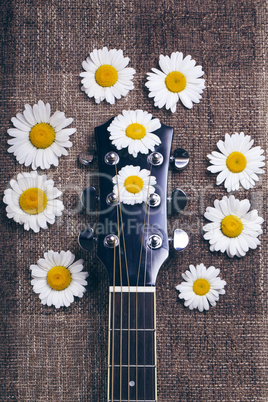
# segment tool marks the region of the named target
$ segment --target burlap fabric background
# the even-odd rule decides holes
[[[253,136],[258,146],[266,147],[265,120],[265,84],[264,67],[265,11],[263,1],[167,0],[103,0],[1,1],[3,45],[2,63],[1,166],[1,198],[9,180],[19,172],[30,170],[16,163],[14,156],[7,154],[7,130],[11,125],[10,119],[28,103],[33,104],[40,99],[50,103],[53,111],[60,110],[73,119],[78,132],[72,136],[73,146],[68,157],[61,157],[58,168],[51,168],[47,173],[64,192],[63,199],[66,209],[63,217],[47,230],[37,234],[25,232],[22,227],[7,219],[4,205],[1,200],[1,326],[2,379],[0,383],[1,401],[69,401],[106,401],[108,281],[105,271],[94,251],[90,255],[81,251],[77,243],[77,236],[83,225],[95,223],[98,219],[76,210],[78,196],[88,183],[88,173],[97,173],[97,163],[86,169],[77,164],[77,155],[89,147],[94,148],[93,129],[124,109],[140,108],[151,112],[163,122],[175,128],[173,149],[179,146],[187,149],[192,157],[189,167],[181,173],[170,172],[169,190],[179,186],[191,197],[185,214],[170,219],[170,233],[176,226],[185,227],[192,241],[182,256],[171,251],[169,259],[161,269],[157,283],[157,314],[158,394],[160,402],[177,401],[268,401],[265,367],[267,360],[265,292],[267,261],[266,230],[258,250],[249,252],[242,260],[217,253],[211,253],[201,234],[204,209],[226,193],[222,186],[216,188],[214,176],[208,173],[206,155],[216,147],[216,143],[227,132],[243,131]],[[157,65],[159,53],[168,54],[175,50],[192,55],[204,68],[207,88],[200,104],[188,110],[179,104],[175,114],[154,108],[145,88],[145,73]],[[83,299],[78,299],[68,308],[56,309],[42,305],[30,284],[30,266],[49,249],[57,251],[69,249],[84,260],[89,275],[87,291]],[[135,76],[135,90],[112,106],[104,102],[98,106],[80,90],[81,64],[91,49],[106,46],[122,49],[137,72]],[[175,287],[181,280],[181,273],[191,264],[201,263],[220,267],[222,276],[227,281],[226,294],[215,307],[203,314],[188,311],[177,297]],[[237,192],[237,198],[247,197],[266,219],[267,178],[265,176],[253,190]]]

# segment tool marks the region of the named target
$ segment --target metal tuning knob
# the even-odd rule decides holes
[[[175,229],[174,232],[173,238],[168,238],[170,239],[168,240],[173,242],[173,246],[176,251],[183,251],[187,246],[189,242],[189,237],[187,233],[184,230],[180,229]]]
[[[89,186],[91,187],[87,187],[83,192],[81,198],[81,202],[84,207],[85,207],[87,212],[93,211],[96,209],[96,205],[98,200],[98,198],[96,194],[96,190],[95,187]]]
[[[176,170],[182,170],[188,165],[189,161],[189,155],[187,151],[181,148],[178,148],[174,151],[173,156],[170,157],[170,161]]]
[[[119,160],[120,160],[119,156],[116,152],[112,151],[111,151],[107,153],[104,158],[105,163],[109,165],[114,165],[118,164]]]
[[[85,230],[81,231],[78,237],[78,242],[81,248],[86,251],[90,251],[93,245],[94,241],[98,240],[94,237],[94,230],[91,228],[86,228]]]
[[[153,193],[149,195],[147,203],[149,206],[154,208],[159,206],[161,202],[161,198],[159,194],[155,193]]]
[[[106,198],[106,203],[109,205],[113,206],[118,205],[119,201],[117,196],[116,194],[112,192],[113,193],[109,193]]]
[[[158,152],[153,152],[148,156],[147,161],[148,163],[153,165],[154,166],[159,166],[163,164],[164,159],[162,154]]]
[[[185,207],[187,203],[187,197],[185,193],[180,189],[177,188],[173,190],[172,195],[172,196],[167,198],[168,204],[168,214],[171,215],[176,213],[180,213]]]
[[[149,247],[150,248],[154,250],[160,248],[162,245],[162,239],[159,235],[155,234],[153,235],[151,235],[148,239],[147,243]]]
[[[79,163],[85,166],[88,166],[92,164],[95,158],[94,153],[95,152],[83,152],[85,153],[81,153],[78,157]]]
[[[107,235],[104,239],[104,245],[108,248],[113,248],[118,246],[119,244],[119,238],[114,234],[111,234]]]

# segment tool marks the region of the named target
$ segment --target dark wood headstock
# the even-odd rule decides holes
[[[137,158],[130,154],[127,148],[119,150],[112,144],[108,128],[113,120],[112,118],[104,124],[95,128],[95,133],[97,148],[97,154],[99,166],[99,220],[97,237],[98,245],[97,250],[98,256],[108,270],[110,286],[151,286],[155,285],[157,275],[160,268],[169,255],[169,240],[167,230],[167,203],[169,199],[169,210],[179,212],[185,207],[187,198],[183,191],[179,189],[174,190],[171,198],[167,196],[168,173],[170,163],[178,170],[182,169],[189,163],[189,154],[181,148],[175,150],[174,155],[170,157],[173,132],[173,128],[162,124],[160,128],[153,132],[161,139],[160,145],[156,145],[153,152],[146,154],[138,153]],[[155,192],[147,198],[144,202],[133,205],[129,205],[120,199],[114,202],[115,194],[113,178],[117,177],[121,169],[130,166],[138,166],[140,170],[146,169],[152,179],[157,179],[154,188]],[[88,210],[96,207],[96,191],[94,187],[89,187],[83,191],[82,202]],[[180,229],[175,229],[173,243],[175,249],[182,250],[188,243],[188,235]],[[89,250],[94,236],[93,229],[89,228],[80,233],[79,242],[82,248]],[[79,161],[85,165],[90,164],[94,158],[92,154],[82,154]]]
[[[122,286],[128,286],[126,263],[129,274],[129,286],[138,286],[155,285],[157,274],[161,266],[168,256],[169,252],[167,225],[167,188],[170,154],[173,132],[173,128],[163,125],[155,133],[161,138],[161,144],[154,149],[163,155],[163,163],[159,166],[152,166],[148,161],[148,155],[140,154],[135,158],[125,149],[118,151],[111,143],[107,129],[113,118],[105,124],[95,128],[99,169],[99,197],[100,211],[99,220],[101,227],[105,228],[104,233],[98,236],[98,256],[105,266],[109,274],[110,284],[113,285],[114,248],[107,248],[104,243],[105,236],[110,233],[114,233],[120,240],[120,257],[117,245],[116,262],[115,285],[120,285],[120,271],[119,267],[121,258]],[[140,166],[141,169],[151,170],[151,174],[156,177],[157,184],[155,188],[161,199],[160,205],[153,208],[144,203],[132,205],[128,205],[121,202],[120,205],[109,206],[106,201],[107,195],[113,192],[112,177],[126,165]],[[148,246],[148,238],[155,234],[161,236],[162,246],[157,249],[153,249]],[[116,152],[120,159],[116,166],[105,163],[105,155],[112,151]],[[124,229],[124,235],[122,231],[122,222]],[[107,231],[108,226],[113,230]],[[123,243],[125,239],[125,250]],[[144,228],[144,220],[146,225]]]

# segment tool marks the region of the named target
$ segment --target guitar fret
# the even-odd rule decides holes
[[[153,329],[130,329],[132,328],[128,329],[122,328],[123,329],[119,328],[110,328],[109,331],[121,331],[125,333],[126,332],[154,332],[157,330]]]
[[[145,368],[149,367],[150,368],[154,368],[157,366],[155,365],[115,365],[115,364],[112,366],[113,365],[109,365],[109,367],[122,367],[125,368],[132,367]]]
[[[136,330],[130,331],[124,330],[126,331],[115,330],[117,331],[110,331],[110,340],[114,345],[114,365],[120,364],[120,350],[122,354],[122,359],[121,364],[142,365],[151,365],[155,364],[155,331],[149,330],[146,331],[142,330],[136,332]],[[110,351],[110,363],[112,360],[112,348]],[[138,346],[138,354],[136,354],[136,343]]]
[[[110,292],[114,292],[127,293],[131,292],[132,293],[154,293],[155,291],[155,287],[153,286],[129,286],[131,287],[125,286],[114,286],[116,287],[110,286],[109,289]]]

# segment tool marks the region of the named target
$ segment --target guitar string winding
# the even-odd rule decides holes
[[[146,203],[144,220],[143,225],[142,238],[140,252],[139,262],[137,278],[136,289],[136,402],[138,401],[138,288],[141,263],[143,246],[145,230],[145,226],[147,213],[149,196],[150,184],[152,168],[152,162],[150,166],[150,171],[148,187],[147,198]]]

